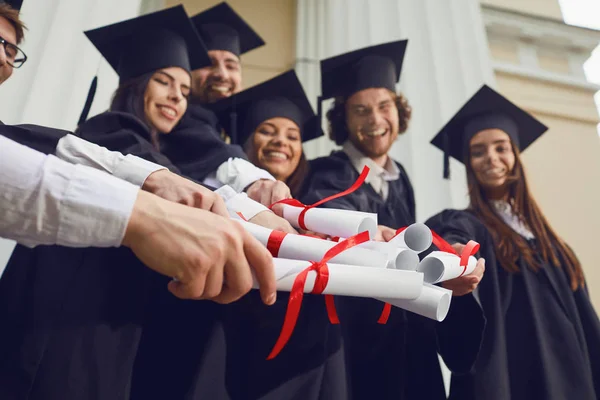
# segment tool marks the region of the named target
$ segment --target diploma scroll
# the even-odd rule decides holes
[[[446,318],[450,307],[452,295],[452,291],[430,284],[424,283],[422,291],[419,297],[413,300],[408,300],[384,298],[378,297],[377,299],[388,303],[392,305],[425,317],[441,322]]]
[[[391,269],[365,267],[327,263],[329,274],[327,286],[322,294],[362,297],[383,297],[396,300],[401,299],[408,300],[420,297],[423,286],[423,275],[417,272],[403,271]],[[278,291],[291,291],[294,281],[299,273],[311,265],[309,261],[304,261],[275,258],[274,263]],[[308,293],[313,290],[317,272],[311,271],[308,275],[303,292]],[[259,288],[255,279],[254,288]]]
[[[322,259],[327,252],[338,243],[317,238],[292,234],[288,234],[281,240],[276,257],[296,260],[311,261],[317,261]],[[389,263],[385,255],[372,250],[356,247],[345,250],[330,260],[335,263],[367,267],[387,268]],[[273,230],[256,225],[251,223],[238,220],[237,222],[243,225],[245,229],[257,239],[265,246],[269,249],[270,241]]]
[[[397,246],[403,248],[408,248],[418,253],[425,251],[431,246],[433,238],[431,231],[424,223],[416,223],[409,226],[403,231],[392,238],[388,243],[392,243]]]
[[[472,273],[476,266],[477,261],[475,257],[469,256],[467,266],[461,266],[460,264],[461,258],[457,255],[445,252],[438,251],[434,251],[424,258],[417,267],[417,271],[424,273],[424,281],[428,283],[436,283],[456,278]]]
[[[369,213],[347,210],[343,210],[323,208],[310,208],[304,215],[304,224],[308,230],[332,236],[345,237],[351,237],[361,232],[368,231],[371,238],[374,238],[377,232],[377,215]],[[283,206],[283,216],[293,227],[300,228],[299,219],[304,208],[285,204]]]

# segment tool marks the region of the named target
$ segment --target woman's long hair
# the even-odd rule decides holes
[[[151,135],[151,143],[159,150],[159,145],[158,132],[147,119],[144,109],[144,95],[149,82],[154,72],[151,72],[128,80],[121,84],[114,93],[109,110],[124,112],[135,116],[147,126]]]
[[[580,263],[573,252],[555,232],[548,222],[530,193],[525,174],[518,149],[510,142],[515,156],[515,164],[508,181],[508,201],[511,205],[514,212],[536,238],[536,248],[530,247],[525,239],[505,223],[495,210],[491,202],[487,197],[484,189],[477,180],[470,162],[470,150],[465,164],[467,168],[467,177],[470,199],[470,207],[481,220],[491,233],[497,253],[497,258],[504,269],[510,272],[518,272],[519,268],[517,264],[521,256],[529,267],[537,272],[541,267],[539,257],[545,262],[557,267],[564,267],[569,277],[571,289],[575,291],[579,288],[584,286],[584,275]]]

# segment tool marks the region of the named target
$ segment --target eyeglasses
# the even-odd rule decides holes
[[[24,52],[15,45],[5,40],[4,38],[0,37],[0,43],[4,48],[5,53],[7,58],[7,63],[14,68],[19,68],[26,62],[27,58]]]

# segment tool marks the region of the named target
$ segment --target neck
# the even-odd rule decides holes
[[[491,200],[506,201],[508,201],[509,197],[509,194],[507,189],[504,185],[499,187],[493,188],[489,188],[485,190],[486,197]]]
[[[385,167],[388,157],[388,155],[387,154],[377,157],[370,157],[376,164],[383,168]]]

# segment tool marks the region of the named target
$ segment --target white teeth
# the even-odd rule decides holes
[[[504,169],[502,168],[493,168],[495,169],[490,169],[484,172],[488,175],[498,175],[504,173]]]
[[[381,136],[385,134],[387,130],[383,128],[378,130],[367,132],[365,132],[366,135],[372,137]]]
[[[174,117],[176,116],[176,112],[172,109],[168,107],[163,106],[159,106],[164,113],[170,116]]]
[[[267,156],[280,159],[287,160],[288,158],[288,156],[284,153],[274,151],[272,152],[266,152]]]
[[[215,85],[211,86],[211,89],[218,92],[222,93],[226,93],[230,90],[228,86],[213,86]]]

